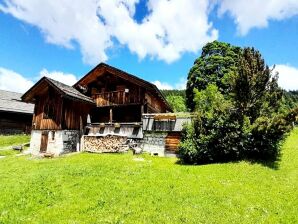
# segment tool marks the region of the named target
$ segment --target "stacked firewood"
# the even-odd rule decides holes
[[[114,135],[108,135],[103,137],[95,136],[85,136],[84,139],[84,151],[101,153],[114,152],[123,152],[128,151],[129,148],[127,144],[127,137]]]

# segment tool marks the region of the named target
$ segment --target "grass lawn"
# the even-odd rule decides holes
[[[30,135],[14,135],[8,136],[4,135],[0,135],[0,149],[9,147],[10,146],[19,145],[21,144],[30,142]]]
[[[12,146],[15,146],[30,142],[30,135],[14,135],[8,136],[4,135],[0,135],[0,156],[6,156],[15,155],[19,153],[19,151],[14,150],[13,151]]]
[[[53,159],[34,159],[27,156],[19,157],[9,156],[0,160],[0,223],[298,223],[298,128],[288,138],[283,147],[283,155],[278,168],[274,169],[258,164],[252,164],[245,162],[196,166],[188,166],[176,164],[176,160],[171,158],[158,158],[145,155],[136,157],[131,154],[93,154],[81,153]],[[136,161],[135,158],[143,158],[145,161]]]

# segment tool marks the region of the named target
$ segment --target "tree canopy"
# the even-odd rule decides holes
[[[193,67],[189,70],[186,92],[186,103],[188,108],[192,111],[195,109],[194,98],[194,89],[202,90],[206,88],[208,84],[215,84],[218,88],[220,92],[226,95],[231,91],[231,85],[230,80],[237,70],[237,65],[239,58],[239,56],[242,50],[240,47],[233,46],[227,43],[215,41],[205,45],[202,50],[201,56],[195,61]]]

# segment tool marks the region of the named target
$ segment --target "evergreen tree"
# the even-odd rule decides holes
[[[231,77],[234,76],[237,69],[237,65],[241,51],[240,47],[233,46],[227,43],[215,41],[205,45],[202,50],[202,54],[195,62],[193,66],[190,70],[188,75],[188,79],[186,91],[186,103],[189,110],[194,111],[195,107],[194,98],[194,89],[201,90],[205,90],[208,84],[215,84],[218,88],[219,91],[227,97],[231,90]]]

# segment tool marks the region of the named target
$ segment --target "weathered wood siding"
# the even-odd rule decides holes
[[[33,128],[36,130],[60,130],[64,129],[75,130],[79,130],[83,128],[87,123],[87,116],[90,109],[90,105],[84,104],[79,101],[75,101],[62,97],[57,91],[50,90],[37,98],[34,112],[33,121]],[[53,111],[54,119],[48,118],[45,115],[45,109],[49,104]]]
[[[62,116],[62,107],[63,101],[61,95],[53,90],[49,89],[50,94],[46,92],[38,97],[37,97],[34,111],[33,122],[33,128],[37,130],[59,130],[63,127],[61,126]],[[53,107],[55,119],[46,119],[44,111],[47,105],[51,105]]]
[[[168,134],[165,139],[165,150],[168,151],[172,152],[176,152],[178,151],[178,147],[181,139],[181,132],[172,132],[168,133]]]
[[[147,102],[147,108],[148,108],[146,112],[147,113],[162,113],[166,112],[165,108],[162,102],[155,97],[151,94],[147,92],[145,94],[145,98]]]
[[[63,123],[62,127],[63,129],[76,130],[80,130],[84,128],[87,124],[87,117],[90,109],[90,105],[82,103],[78,101],[73,101],[66,99],[65,99],[63,103]]]
[[[32,114],[13,113],[13,112],[0,111],[0,134],[9,134],[26,133],[30,133],[32,124]]]

